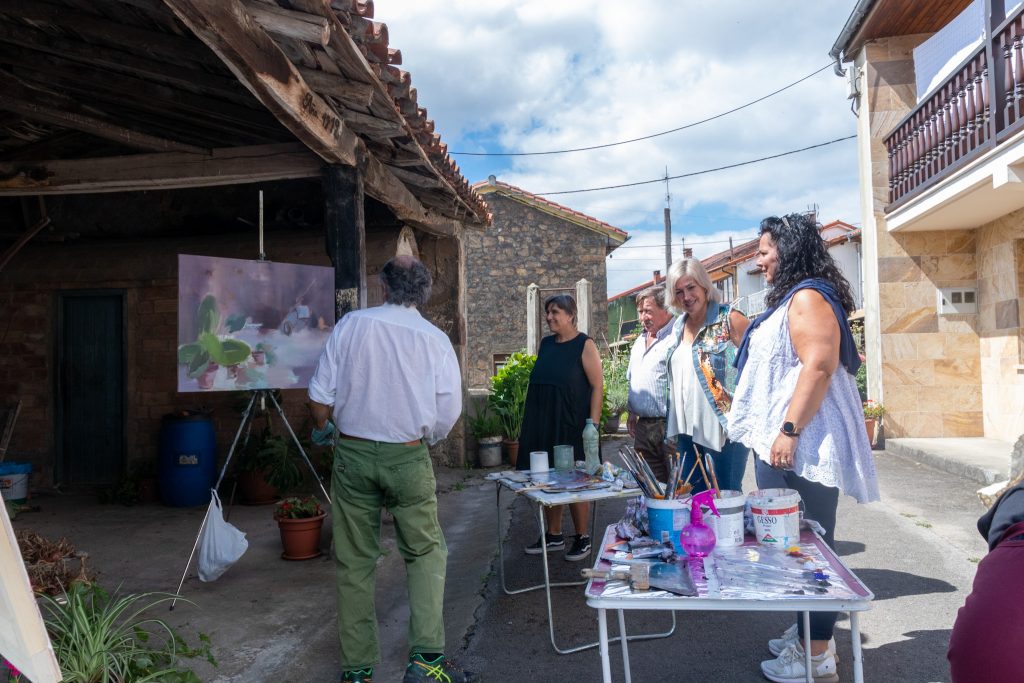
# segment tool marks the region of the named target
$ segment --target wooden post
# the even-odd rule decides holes
[[[526,289],[527,296],[526,300],[527,314],[527,353],[533,355],[538,353],[541,336],[541,305],[539,293],[539,286],[532,282]]]
[[[578,330],[586,334],[591,335],[591,324],[593,317],[592,284],[585,279],[581,279],[575,284],[577,305],[578,311]]]
[[[324,222],[326,237],[326,249],[335,271],[335,294],[336,320],[340,320],[346,313],[366,306],[366,268],[364,202],[364,185],[362,173],[355,167],[335,165],[325,166],[322,178],[324,201]]]

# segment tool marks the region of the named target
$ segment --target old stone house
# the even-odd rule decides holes
[[[590,282],[593,305],[589,333],[602,348],[607,344],[604,333],[607,327],[607,285],[605,257],[629,237],[626,232],[607,223],[491,177],[473,185],[473,189],[485,199],[493,216],[492,226],[485,232],[467,232],[465,239],[467,314],[466,380],[470,390],[481,391],[489,388],[489,379],[506,356],[527,346],[527,287],[535,283],[540,289],[540,300],[558,292],[575,293],[575,285],[581,278]],[[542,335],[548,332],[541,319]]]
[[[176,390],[177,257],[179,253],[254,259],[259,255],[257,194],[263,189],[266,210],[265,251],[271,261],[333,266],[334,280],[318,285],[329,288],[339,314],[380,301],[373,277],[399,246],[417,252],[435,276],[435,292],[423,314],[447,332],[461,357],[464,353],[463,233],[482,230],[488,220],[487,207],[462,177],[417,101],[398,51],[388,46],[386,26],[372,20],[373,3],[295,1],[276,3],[98,0],[88,3],[55,1],[0,7],[0,111],[0,401],[23,405],[6,457],[33,464],[33,486],[81,487],[110,484],[136,463],[154,460],[162,415],[198,405],[214,409],[220,455],[224,455],[240,419],[237,397],[227,393],[178,394]],[[297,429],[304,425],[305,391],[285,391],[285,407]],[[462,438],[453,438],[434,455],[442,460],[462,462]]]

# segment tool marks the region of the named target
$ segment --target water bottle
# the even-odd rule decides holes
[[[582,435],[585,458],[585,471],[591,474],[595,474],[601,468],[599,457],[599,436],[597,428],[594,424],[592,419],[588,418]]]

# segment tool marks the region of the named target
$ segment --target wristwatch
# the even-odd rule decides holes
[[[783,424],[780,430],[781,433],[787,436],[792,437],[797,437],[800,435],[793,422],[787,421],[783,423]]]

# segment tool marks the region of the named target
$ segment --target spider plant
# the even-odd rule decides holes
[[[144,683],[158,680],[162,683],[202,683],[191,670],[178,668],[178,659],[182,657],[203,657],[216,667],[206,634],[199,634],[200,646],[194,649],[189,648],[181,637],[163,620],[146,616],[150,610],[175,598],[171,593],[147,593],[109,596],[100,586],[75,582],[58,597],[39,595],[45,614],[45,623],[64,677],[61,683]]]

